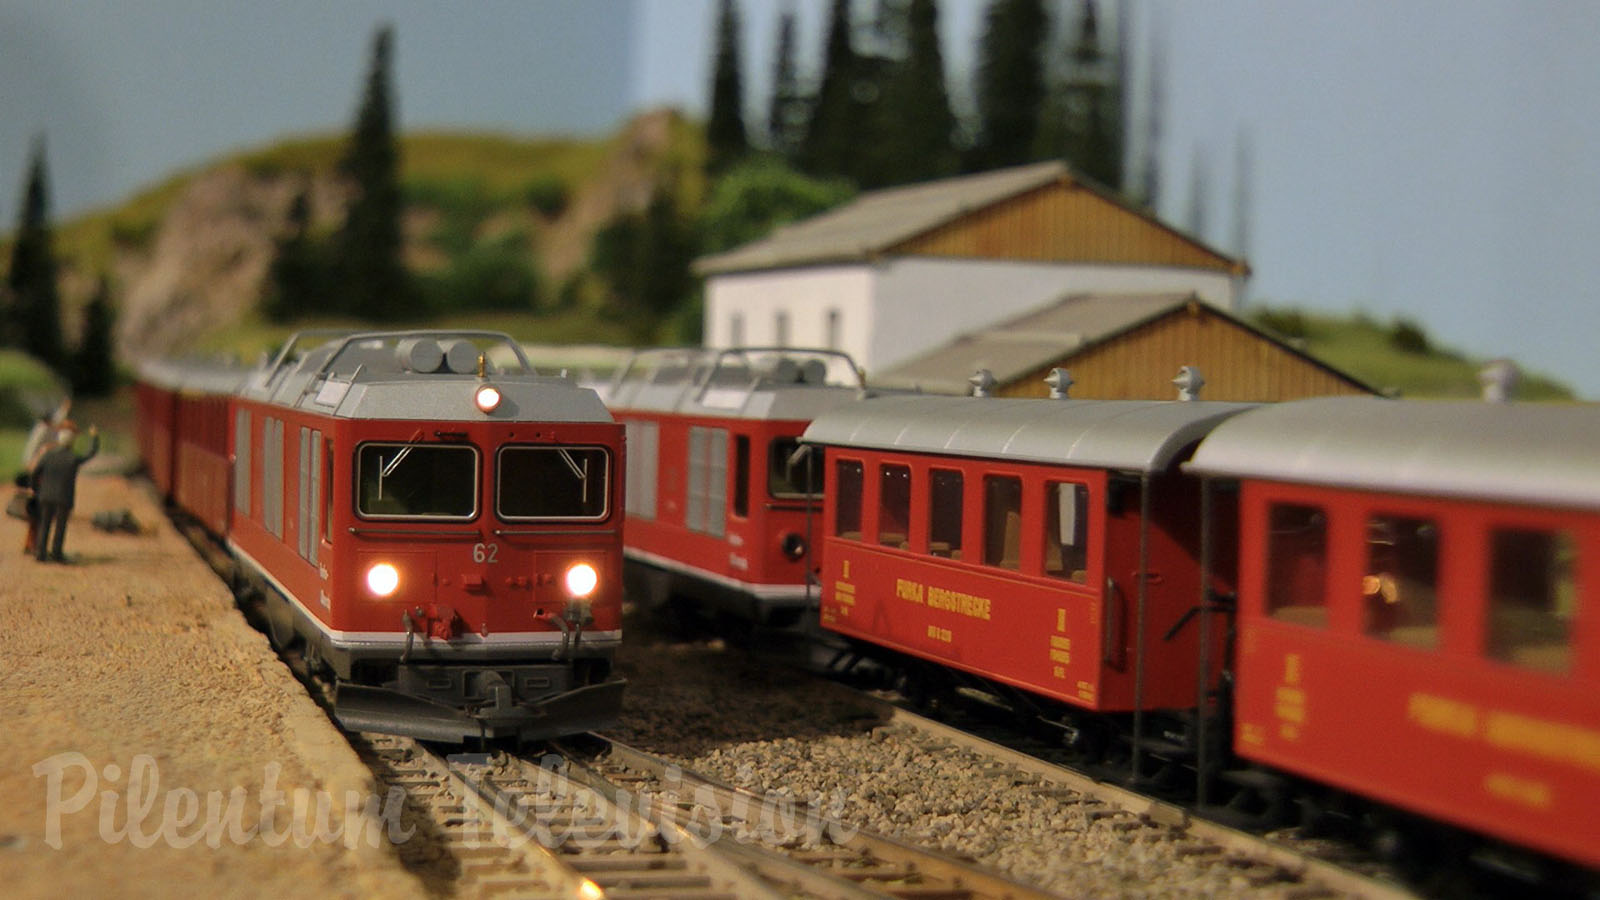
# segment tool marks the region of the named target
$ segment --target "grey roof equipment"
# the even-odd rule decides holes
[[[820,412],[850,400],[862,390],[859,371],[849,356],[838,351],[769,347],[714,350],[675,348],[639,351],[600,392],[607,405],[618,410],[646,410],[712,417],[778,420],[810,420]],[[848,379],[837,377],[847,370]]]
[[[1269,406],[1226,422],[1207,438],[1186,468],[1207,475],[1228,476],[1417,495],[1600,509],[1600,407],[1589,405],[1553,405],[1459,401],[1400,401],[1366,397],[1314,398]]]
[[[1116,400],[1112,401],[899,396],[867,399],[820,415],[805,432],[806,443],[1021,461],[1153,473],[1169,468],[1185,450],[1225,420],[1254,407],[1243,403]]]

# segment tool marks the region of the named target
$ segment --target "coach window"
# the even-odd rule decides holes
[[[853,460],[838,460],[836,464],[836,488],[835,495],[836,505],[835,536],[858,541],[861,537],[863,479],[863,463]]]
[[[603,519],[607,516],[608,450],[599,447],[535,446],[505,446],[499,452],[497,483],[497,512],[502,519]]]
[[[474,447],[462,445],[370,443],[361,445],[357,452],[358,512],[367,518],[435,518],[470,519],[475,516],[478,493],[478,452]]]
[[[1270,507],[1267,564],[1266,612],[1274,618],[1296,624],[1318,627],[1327,626],[1326,589],[1327,557],[1327,525],[1325,513],[1319,507],[1277,502]]]
[[[1364,633],[1415,647],[1432,648],[1438,644],[1437,590],[1438,528],[1433,520],[1381,515],[1369,518],[1366,526],[1367,552],[1362,584]]]
[[[897,464],[881,464],[879,468],[880,492],[878,527],[878,544],[903,549],[908,548],[911,477],[909,466]]]
[[[1489,652],[1492,658],[1532,669],[1558,673],[1570,672],[1572,663],[1571,625],[1577,605],[1575,574],[1576,545],[1572,533],[1537,530],[1494,529],[1490,537]]]
[[[960,561],[962,554],[963,478],[961,471],[938,469],[932,469],[930,473],[929,490],[929,552],[934,555]]]
[[[1084,485],[1073,483],[1051,482],[1046,485],[1046,519],[1044,569],[1046,574],[1084,585],[1087,580],[1088,540],[1088,492]]]
[[[768,491],[773,499],[795,499],[820,498],[823,492],[824,467],[822,463],[823,450],[820,446],[812,445],[810,452],[791,466],[791,461],[800,445],[797,437],[780,437],[772,440],[769,446],[768,473]]]
[[[1014,476],[992,476],[984,476],[985,503],[984,514],[985,527],[984,544],[984,564],[1012,570],[1020,569],[1022,491],[1020,479]]]

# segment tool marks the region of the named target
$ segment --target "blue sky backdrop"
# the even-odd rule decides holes
[[[1133,0],[1130,7],[1140,55],[1157,36],[1166,50],[1160,213],[1180,228],[1192,222],[1190,179],[1204,173],[1203,238],[1226,251],[1245,250],[1255,272],[1249,295],[1257,301],[1416,318],[1439,340],[1477,355],[1509,355],[1568,380],[1590,398],[1600,397],[1600,253],[1600,164],[1600,4],[1578,0],[1302,0]],[[223,153],[297,134],[343,130],[353,117],[373,26],[384,20],[396,26],[395,81],[401,127],[485,130],[521,134],[604,134],[634,110],[667,103],[704,113],[715,0],[338,0],[218,3],[201,0],[0,0],[0,223],[14,223],[31,136],[47,133],[57,216],[116,203],[133,191]],[[826,0],[740,0],[745,19],[746,89],[753,124],[764,109],[778,12],[788,5],[801,17],[801,69],[814,75],[827,13]],[[952,93],[965,104],[982,0],[943,0],[940,7]],[[1235,224],[1235,175],[1241,142],[1249,149],[1246,230]],[[858,15],[868,14],[874,0],[855,0]]]

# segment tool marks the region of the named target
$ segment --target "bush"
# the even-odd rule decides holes
[[[1306,339],[1309,335],[1309,329],[1303,313],[1296,309],[1275,310],[1271,309],[1260,309],[1253,316],[1255,323],[1259,326],[1284,338],[1295,339]]]
[[[1392,346],[1401,352],[1417,355],[1428,353],[1430,349],[1430,342],[1420,325],[1408,319],[1400,318],[1395,320],[1389,332],[1389,340]]]
[[[532,179],[524,189],[523,195],[528,205],[547,218],[554,218],[564,212],[570,199],[570,189],[564,179],[554,175],[545,175]]]
[[[533,311],[540,302],[541,290],[539,275],[531,263],[525,242],[520,234],[512,234],[495,241],[481,242],[455,258],[446,270],[425,279],[424,287],[429,307],[437,312],[480,311]]]

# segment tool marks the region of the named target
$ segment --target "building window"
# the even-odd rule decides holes
[[[1557,673],[1570,672],[1572,664],[1571,626],[1578,602],[1575,575],[1576,545],[1571,533],[1498,528],[1491,533],[1488,649],[1492,658],[1528,668]]]
[[[1363,598],[1364,633],[1416,647],[1433,648],[1438,644],[1437,591],[1438,527],[1432,520],[1395,516],[1374,516],[1367,521],[1367,559],[1361,587]]]
[[[841,315],[838,309],[828,309],[826,316],[826,325],[825,332],[827,349],[840,349],[841,335]]]
[[[848,460],[838,460],[835,467],[836,501],[835,536],[859,541],[861,535],[861,516],[863,477],[863,465],[860,461]]]
[[[1267,564],[1266,611],[1273,618],[1302,625],[1323,627],[1327,625],[1326,591],[1327,531],[1326,516],[1320,508],[1300,504],[1278,503],[1270,507]]]
[[[1088,492],[1086,486],[1074,483],[1051,482],[1046,485],[1046,529],[1044,567],[1045,574],[1082,584],[1087,582],[1088,538]]]
[[[878,526],[878,544],[901,549],[908,549],[911,478],[909,466],[894,464],[884,464],[879,466],[880,476],[880,496]]]
[[[739,347],[745,345],[745,331],[743,314],[734,313],[730,315],[729,326],[729,347]]]
[[[774,345],[780,347],[789,347],[789,314],[784,311],[780,311],[775,314],[774,325]]]
[[[1020,479],[1014,476],[984,476],[985,500],[984,564],[1011,570],[1020,570],[1022,488]]]
[[[929,494],[930,500],[929,533],[929,552],[934,555],[957,560],[962,557],[963,477],[961,471],[933,469],[930,474]]]

